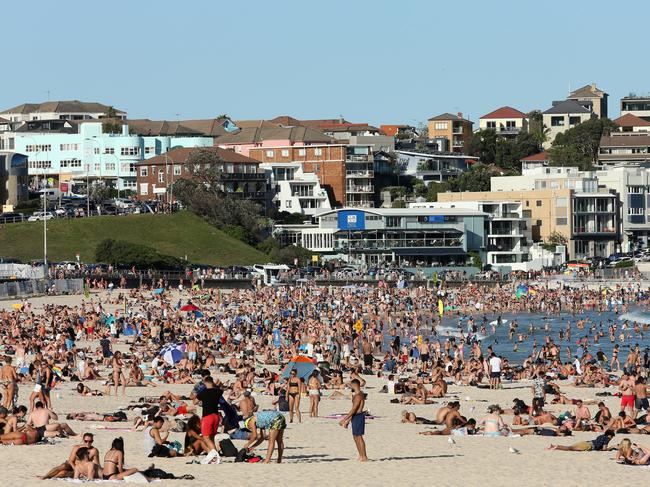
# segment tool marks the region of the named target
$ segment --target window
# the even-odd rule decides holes
[[[401,217],[388,216],[387,218],[386,216],[386,227],[400,227],[401,225]]]
[[[565,124],[564,116],[553,116],[555,117],[551,117],[551,126],[557,127],[564,126]]]
[[[77,159],[64,159],[60,161],[60,167],[63,168],[80,168],[81,166],[81,160]]]
[[[158,173],[158,181],[159,183],[163,183],[165,180],[165,174],[161,168]]]
[[[49,169],[53,166],[52,165],[51,161],[39,161],[35,160],[33,161],[29,161],[28,167],[31,169]]]
[[[542,201],[541,200],[537,200],[536,202],[536,206],[539,207],[543,206],[542,205]]]
[[[644,208],[630,208],[632,207],[628,208],[628,215],[643,215],[644,213]]]
[[[100,150],[99,147],[94,147],[93,149],[93,153],[96,155],[100,154]]]
[[[289,157],[289,150],[287,149],[282,149],[281,152],[281,156],[284,157]]]
[[[274,156],[274,150],[266,150],[266,157],[269,158],[273,158]]]
[[[140,176],[143,177],[147,177],[148,175],[148,168],[145,166],[140,168]]]
[[[314,151],[314,155],[317,156],[322,156],[322,148],[315,148]]]
[[[116,167],[116,164],[113,162],[109,162],[111,163],[105,163],[105,169],[108,171],[115,171]]]
[[[496,122],[494,121],[489,121],[487,122],[486,123],[486,128],[489,129],[496,129]]]
[[[148,183],[140,183],[140,194],[143,195],[147,195],[148,193]]]
[[[306,154],[306,150],[303,148],[299,149],[298,150],[298,156],[304,157]]]
[[[576,125],[581,123],[581,117],[577,116],[571,116],[573,117],[569,117],[569,125]]]
[[[643,194],[644,190],[644,187],[642,186],[628,186],[627,189],[629,194]]]
[[[79,150],[79,144],[77,143],[75,144],[60,144],[60,150],[63,151],[74,151]]]
[[[176,177],[177,176],[181,175],[181,166],[179,165],[174,165],[173,168],[173,173]]]
[[[99,172],[101,171],[101,167],[100,163],[95,163],[94,166],[95,172]]]
[[[448,128],[448,122],[436,122],[434,125],[434,129],[437,130],[447,130]]]
[[[155,154],[155,147],[153,146],[151,147],[145,147],[145,154]]]
[[[136,156],[140,154],[140,148],[138,147],[122,147],[120,150],[121,155],[124,156]]]
[[[121,163],[120,167],[120,171],[122,174],[126,174],[127,173],[132,172],[132,167],[135,166],[131,163]]]
[[[47,152],[51,151],[51,145],[49,144],[38,144],[36,145],[26,145],[26,149],[25,147],[26,152]]]
[[[292,208],[292,202],[291,200],[287,200],[285,203],[286,208]]]
[[[526,201],[525,203],[526,207],[530,206],[529,201]]]
[[[567,206],[567,198],[565,197],[560,197],[556,198],[556,207],[562,208],[566,208]]]
[[[106,154],[114,154],[115,152],[115,148],[113,148],[105,147],[103,153]]]
[[[567,218],[565,217],[561,218],[556,218],[556,225],[561,226],[567,225]]]

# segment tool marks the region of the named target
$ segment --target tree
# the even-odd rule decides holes
[[[537,141],[538,146],[542,146],[548,138],[550,131],[543,123],[543,116],[541,110],[532,110],[528,115],[529,122],[528,125],[528,131],[533,137]]]
[[[172,269],[182,267],[183,261],[174,257],[162,254],[150,247],[122,240],[104,239],[98,243],[95,252],[95,257],[98,262],[103,262],[111,264],[122,264],[144,268]]]
[[[122,130],[122,124],[117,118],[117,113],[113,106],[109,106],[106,112],[105,116],[105,120],[102,124],[102,132],[106,134],[120,134]]]
[[[550,150],[550,161],[552,165],[567,165],[569,157],[575,157],[576,161],[570,165],[577,165],[583,169],[589,168],[591,164],[597,160],[600,144],[601,137],[610,133],[616,129],[618,125],[606,118],[592,118],[579,124],[563,133],[557,135]]]
[[[484,164],[494,164],[496,160],[497,145],[499,138],[495,130],[491,129],[483,129],[474,133],[469,140],[468,145],[468,151],[469,155],[479,157],[481,162]]]
[[[213,149],[198,149],[191,152],[186,162],[190,169],[191,179],[178,179],[173,186],[174,195],[192,212],[201,216],[218,228],[223,229],[227,228],[241,236],[243,233],[230,227],[242,227],[252,240],[260,241],[262,231],[266,226],[265,219],[260,216],[260,207],[250,200],[233,196],[224,191],[222,177],[223,160]]]
[[[427,201],[437,201],[437,193],[447,191],[457,192],[470,191],[489,191],[491,178],[498,175],[493,169],[484,165],[479,163],[472,166],[470,170],[463,173],[459,176],[448,180],[442,183],[430,183],[427,188]]]
[[[497,142],[495,158],[496,165],[505,169],[513,169],[519,172],[521,171],[521,159],[528,156],[538,153],[540,150],[540,145],[534,135],[524,132],[522,132],[514,138],[506,138],[500,137]]]

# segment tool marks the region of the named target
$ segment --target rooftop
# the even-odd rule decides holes
[[[302,126],[291,127],[269,126],[244,128],[238,132],[224,135],[219,138],[217,143],[222,144],[247,144],[258,143],[267,140],[287,140],[294,142],[324,143],[326,144],[335,142],[334,139],[318,131]]]
[[[598,89],[594,83],[586,85],[573,91],[569,94],[568,99],[586,97],[601,97],[608,94],[602,90]]]
[[[549,159],[549,153],[545,151],[542,151],[542,152],[535,154],[526,157],[521,159],[522,162],[534,162],[538,161],[541,162],[548,161]]]
[[[213,147],[195,148],[175,148],[163,154],[138,162],[138,164],[147,165],[153,165],[166,164],[170,160],[176,164],[181,164],[185,163],[189,155],[193,152],[199,150],[214,151],[224,162],[231,163],[246,163],[258,165],[259,161],[235,152],[232,150]]]
[[[85,102],[77,100],[69,100],[65,101],[50,101],[39,103],[25,103],[0,112],[1,113],[18,113],[22,114],[35,113],[105,113],[112,107],[96,102]],[[126,115],[124,111],[114,108],[118,115]]]
[[[646,133],[627,132],[625,133],[614,133],[608,136],[602,136],[600,142],[600,147],[650,147],[650,134]]]
[[[462,113],[457,114],[459,115],[454,115],[450,113],[447,112],[442,114],[432,117],[427,120],[432,121],[440,120],[445,121],[460,121],[470,123],[474,123],[462,117]]]
[[[130,131],[139,135],[146,136],[200,136],[205,134],[201,131],[195,130],[184,125],[177,121],[154,121],[147,119],[135,119],[127,121]]]
[[[553,106],[549,109],[543,112],[543,114],[588,114],[592,112],[574,100],[566,100],[564,101],[554,101]]]
[[[639,117],[632,114],[628,113],[612,121],[620,127],[650,127],[650,121],[647,121]]]
[[[422,215],[473,216],[482,216],[487,215],[483,212],[474,210],[459,208],[370,208],[359,208],[355,207],[351,208],[345,207],[331,210],[327,210],[313,215],[316,217],[321,217],[326,215],[343,211],[361,211],[382,216],[418,216]]]
[[[527,118],[527,114],[508,106],[504,106],[479,118],[483,119],[500,119],[523,118]]]

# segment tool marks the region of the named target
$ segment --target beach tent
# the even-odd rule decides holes
[[[313,360],[307,357],[303,356],[294,356],[290,361],[285,367],[282,372],[281,378],[289,378],[291,370],[295,368],[297,371],[297,376],[300,378],[304,378],[306,381],[314,369],[315,371],[317,368]]]

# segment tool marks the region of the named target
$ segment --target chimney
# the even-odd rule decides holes
[[[596,83],[591,83],[591,87],[592,91],[595,91],[596,89]]]
[[[457,116],[460,118],[463,118],[463,113],[461,112],[457,112]]]

